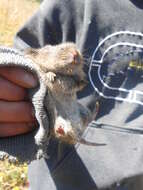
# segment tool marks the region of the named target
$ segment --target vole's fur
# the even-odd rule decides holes
[[[87,82],[85,78],[85,74],[83,70],[83,60],[82,56],[74,43],[64,43],[59,45],[54,46],[48,45],[42,48],[38,49],[29,49],[25,51],[25,55],[29,58],[36,64],[40,66],[41,70],[45,76],[45,82],[48,88],[49,93],[48,94],[49,98],[48,99],[51,103],[54,109],[53,113],[54,120],[53,124],[54,126],[50,133],[63,141],[68,142],[66,143],[72,144],[76,143],[79,139],[87,124],[91,120],[91,116],[89,110],[78,103],[76,95],[77,91],[81,90],[86,86]],[[40,144],[38,137],[36,140],[37,144]],[[44,140],[44,135],[41,130],[41,135],[43,135],[43,142]],[[80,112],[84,112],[84,119],[81,115],[83,116],[83,113]]]
[[[74,93],[82,89],[86,84],[85,74],[83,70],[83,60],[82,56],[74,43],[64,43],[62,44],[53,46],[49,45],[39,49],[29,49],[25,52],[27,56],[31,58],[34,62],[35,63],[39,65],[41,69],[47,76],[46,75],[47,80],[46,82],[48,86],[52,91],[52,92],[55,91],[64,92],[65,94],[69,93],[74,92]]]

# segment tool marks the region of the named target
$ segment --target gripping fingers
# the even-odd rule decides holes
[[[37,126],[36,123],[0,123],[0,137],[8,137],[18,135],[27,133],[35,129],[36,129]]]
[[[19,86],[26,88],[33,88],[37,86],[38,82],[36,78],[32,73],[28,72],[24,69],[17,67],[1,67],[0,70],[0,75],[4,77],[6,79],[18,85]]]
[[[21,122],[19,123],[28,122],[32,122],[36,121],[34,114],[33,107],[32,109],[32,104],[29,102],[14,102],[0,101],[0,122]]]

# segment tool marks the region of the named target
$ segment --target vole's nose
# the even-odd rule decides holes
[[[73,50],[72,53],[73,59],[72,63],[75,64],[80,64],[81,62],[81,57],[80,53],[76,50]]]

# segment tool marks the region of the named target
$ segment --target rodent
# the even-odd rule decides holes
[[[81,90],[86,86],[87,82],[83,68],[83,58],[80,52],[74,43],[66,42],[67,43],[62,43],[58,45],[46,45],[45,47],[37,49],[27,49],[25,52],[25,56],[31,59],[33,63],[38,65],[45,76],[45,82],[49,91],[48,98],[54,108],[54,115],[53,113],[54,120],[53,124],[54,126],[51,133],[53,135],[57,138],[69,144],[75,144],[80,138],[87,124],[91,119],[91,115],[89,110],[78,103],[76,93]],[[79,113],[83,111],[84,112],[84,118],[81,117],[83,114]],[[39,146],[38,136],[36,140]],[[44,136],[44,134],[40,133]]]
[[[83,58],[80,52],[77,48],[75,44],[70,42],[66,42],[58,45],[47,45],[41,48],[37,49],[30,48],[25,51],[26,56],[27,56],[34,61],[33,62],[40,66],[41,69],[46,75],[45,79],[48,86],[52,91],[53,93],[55,90],[56,94],[58,90],[60,93],[61,91],[66,94],[70,93],[71,94],[83,89],[86,86],[87,82],[84,71],[83,70]]]

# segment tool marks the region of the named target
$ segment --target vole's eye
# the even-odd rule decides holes
[[[81,60],[80,59],[80,55],[78,51],[74,50],[72,53],[73,58],[72,63],[73,64],[80,64]]]

